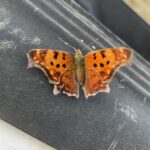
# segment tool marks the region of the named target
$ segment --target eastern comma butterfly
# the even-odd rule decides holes
[[[93,96],[100,92],[105,92],[109,93],[110,92],[109,85],[108,85],[111,81],[114,75],[119,68],[126,65],[130,63],[132,56],[132,52],[130,49],[126,48],[104,48],[106,49],[92,51],[83,56],[81,51],[78,48],[76,51],[75,56],[74,56],[67,52],[59,50],[45,49],[33,49],[27,54],[28,60],[28,68],[35,67],[37,67],[41,69],[45,74],[48,78],[50,83],[54,84],[54,88],[53,93],[56,95],[61,92],[65,93],[69,96],[75,96],[77,99],[79,96],[79,86],[80,84],[83,88],[84,93],[86,98],[90,97],[88,96]]]

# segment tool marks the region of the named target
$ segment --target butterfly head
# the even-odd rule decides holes
[[[83,57],[83,55],[80,49],[76,49],[75,56],[76,57]]]
[[[77,49],[75,55],[75,60],[78,65],[79,62],[80,64],[83,59],[83,55],[80,49]]]

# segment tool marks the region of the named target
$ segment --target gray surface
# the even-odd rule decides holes
[[[61,37],[75,47],[83,49],[87,47],[84,54],[91,49],[85,45],[95,40],[94,45],[98,48],[108,47],[125,46],[125,44],[116,37],[109,31],[83,11],[81,8],[72,1],[67,2],[55,0],[34,1],[23,0],[19,1],[15,0],[1,0],[0,3],[0,87],[0,117],[15,126],[43,141],[60,150],[136,150],[150,150],[150,102],[149,104],[150,96],[149,90],[150,88],[150,81],[149,70],[150,64],[147,62],[135,52],[132,66],[122,69],[117,73],[110,86],[111,90],[110,94],[102,93],[88,99],[88,101],[84,98],[82,90],[80,90],[80,99],[70,98],[63,94],[56,96],[52,94],[53,86],[49,84],[47,79],[41,71],[35,68],[27,71],[27,60],[26,53],[33,48],[43,48],[62,49],[74,53],[72,49],[60,42],[57,38]],[[85,44],[79,41],[84,38]]]

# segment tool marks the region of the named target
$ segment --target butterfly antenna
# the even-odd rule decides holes
[[[75,53],[77,51],[75,47],[72,46],[61,38],[59,37],[58,36],[58,40],[62,41],[61,42],[75,50]]]

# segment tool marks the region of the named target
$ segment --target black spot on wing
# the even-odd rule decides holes
[[[100,67],[104,67],[104,64],[102,63],[100,63]]]
[[[107,65],[110,64],[110,61],[107,61],[106,63]]]
[[[51,60],[50,64],[53,66],[54,64]]]
[[[100,53],[102,57],[103,58],[107,57],[106,56],[104,51],[100,51]]]
[[[94,62],[93,67],[97,67],[97,64],[95,63]]]
[[[65,68],[66,68],[66,64],[63,64],[62,67]]]
[[[56,67],[59,68],[60,66],[60,64],[57,64]]]
[[[93,53],[93,58],[95,61],[96,57],[96,53]]]
[[[65,53],[63,53],[63,57],[62,57],[64,61],[65,59]]]
[[[54,51],[54,59],[57,59],[59,53],[56,51]]]
[[[96,53],[93,53],[93,56],[96,56]]]

